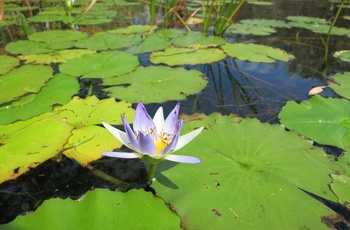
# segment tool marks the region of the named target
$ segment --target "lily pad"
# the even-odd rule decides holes
[[[155,26],[147,25],[132,25],[124,28],[120,28],[113,30],[108,31],[109,33],[114,34],[145,34],[152,30],[157,28]]]
[[[72,59],[61,65],[59,68],[62,73],[64,73],[75,76],[82,76],[82,78],[106,78],[124,74],[133,71],[139,64],[138,58],[130,53],[121,51],[108,51],[95,54],[88,54],[84,55],[80,58]]]
[[[71,133],[73,127],[63,120],[57,119],[43,119],[33,123],[33,121],[29,120],[12,124],[7,126],[0,126],[0,155],[1,159],[0,166],[0,183],[12,179],[14,179],[30,169],[35,167],[41,163],[53,157],[61,151]]]
[[[183,100],[188,96],[199,92],[206,86],[207,81],[203,79],[201,72],[194,70],[187,70],[183,68],[172,68],[164,66],[150,66],[148,67],[139,67],[134,71],[125,75],[113,78],[104,79],[103,85],[108,86],[113,86],[106,89],[110,94],[110,96],[114,97],[134,103],[138,102],[141,100],[145,103],[153,103],[157,102],[159,103],[171,100]]]
[[[177,37],[172,40],[173,45],[178,47],[199,48],[218,47],[216,46],[222,45],[226,43],[226,40],[221,37],[215,36],[208,36],[205,34],[201,32],[190,32],[182,36]]]
[[[342,74],[338,73],[333,76],[334,81],[338,84],[336,84],[332,82],[329,85],[329,87],[333,89],[336,93],[348,99],[350,99],[350,72],[345,72]]]
[[[67,60],[76,58],[80,57],[85,54],[90,54],[95,53],[94,51],[75,49],[71,49],[67,50],[60,50],[42,54],[32,54],[20,56],[17,57],[22,60],[26,60],[27,63],[36,64],[42,64],[61,63],[67,61]]]
[[[172,210],[164,204],[163,200],[148,193],[142,190],[132,190],[126,193],[114,192],[107,190],[98,189],[93,191],[88,192],[84,197],[77,201],[75,200],[55,198],[44,202],[36,211],[25,216],[20,216],[12,222],[3,227],[10,229],[44,230],[48,227],[48,223],[56,229],[112,229],[138,229],[142,226],[142,229],[180,229],[180,220]],[[153,214],[157,211],[157,215]]]
[[[29,93],[35,93],[39,91],[46,83],[49,79],[53,77],[52,73],[52,69],[48,66],[30,65],[25,65],[13,70],[5,75],[0,76],[0,104],[14,100],[18,99],[19,97]]]
[[[289,27],[287,22],[280,20],[268,19],[264,19],[258,18],[260,19],[247,19],[241,20],[239,21],[239,25],[253,25],[265,27],[273,27],[284,28]]]
[[[5,48],[6,51],[13,54],[21,54],[25,55],[43,53],[48,53],[52,51],[52,50],[47,47],[47,44],[33,41],[23,40],[22,41],[12,42],[8,44]]]
[[[143,41],[138,44],[134,46],[129,48],[128,51],[130,52],[139,54],[140,53],[145,53],[154,51],[163,50],[171,45],[171,42],[169,38],[156,33],[152,33],[146,37],[145,38]]]
[[[249,35],[247,34],[266,36],[264,35],[269,35],[276,32],[276,30],[271,27],[264,26],[248,25],[241,24],[237,24],[232,26],[231,26],[225,31],[228,33],[240,34],[244,34]]]
[[[333,180],[330,186],[332,190],[337,196],[339,198],[338,202],[341,204],[345,204],[345,205],[349,206],[350,202],[350,192],[349,194],[350,188],[350,179],[348,176],[344,175],[335,174],[331,174],[331,176]]]
[[[166,64],[171,66],[186,65],[192,65],[210,63],[217,62],[225,58],[226,58],[226,54],[220,49],[216,48],[207,48],[203,49],[199,48],[185,48],[169,47],[163,51],[157,52],[153,52],[150,56],[150,61],[155,64],[159,64],[161,63]]]
[[[88,36],[87,34],[76,30],[51,30],[49,31],[38,32],[28,36],[28,39],[32,41],[42,42],[49,43],[55,43],[69,41],[75,41],[81,39],[82,39]]]
[[[282,50],[277,48],[274,48],[267,46],[255,44],[249,44],[237,43],[233,44],[229,43],[224,44],[222,48],[229,56],[238,58],[239,59],[245,61],[257,62],[272,63],[276,61],[274,60],[279,60],[287,62],[295,57],[291,54],[289,54]]]
[[[80,48],[86,48],[92,50],[101,50],[116,49],[128,47],[132,46],[140,42],[141,40],[141,36],[139,35],[134,35],[112,34],[108,32],[102,32],[94,34],[90,37],[77,41],[75,45]]]
[[[341,51],[335,52],[333,56],[337,58],[341,58],[339,59],[345,62],[350,62],[350,50],[343,50]]]
[[[205,229],[209,226],[213,229],[229,229],[233,227],[237,229],[279,229],[300,228],[309,229],[313,228],[322,229],[328,229],[321,221],[321,216],[335,213],[321,203],[301,190],[302,189],[334,201],[336,198],[327,185],[330,181],[329,174],[340,168],[334,163],[333,159],[325,154],[321,148],[314,147],[311,143],[292,132],[287,132],[279,125],[262,124],[257,119],[244,119],[214,114],[207,117],[199,114],[185,117],[185,132],[199,126],[206,125],[207,129],[202,132],[197,138],[177,152],[181,155],[189,155],[202,158],[202,163],[197,165],[177,164],[170,162],[162,162],[159,166],[153,186],[158,196],[168,202],[180,217],[186,229]]]
[[[64,74],[57,74],[48,82],[47,86],[43,87],[39,93],[35,94],[29,94],[23,97],[18,100],[0,107],[0,124],[8,124],[15,121],[20,120],[25,120],[43,113],[51,111],[54,105],[61,104],[65,104],[70,101],[71,97],[79,91],[79,85],[78,81],[75,77]]]
[[[1,62],[0,71],[0,75],[3,74],[5,74],[11,70],[16,66],[19,64],[19,60],[16,58],[9,56],[4,55],[0,55],[0,64]]]
[[[331,98],[325,98],[319,95],[314,95],[310,100],[303,101],[299,104],[293,101],[288,101],[286,105],[282,109],[278,116],[282,124],[286,126],[286,128],[293,130],[303,135],[320,144],[336,146],[345,149],[350,149],[350,101],[345,99]]]

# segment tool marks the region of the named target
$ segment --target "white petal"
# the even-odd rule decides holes
[[[158,135],[162,131],[164,123],[164,119],[163,108],[161,107],[159,107],[155,114],[153,118],[153,121],[156,127]]]
[[[165,159],[176,162],[183,163],[188,163],[192,164],[201,163],[201,160],[199,158],[188,156],[177,155],[173,155],[169,154],[170,155],[165,156]]]
[[[204,128],[205,127],[200,127],[202,128],[199,128],[191,132],[184,135],[179,138],[178,142],[173,151],[176,151],[180,149],[186,145],[191,141],[198,135],[200,134],[200,133]]]
[[[122,143],[129,148],[134,150],[133,146],[131,145],[129,140],[126,135],[126,133],[112,126],[105,122],[102,122],[103,126],[117,139]]]
[[[137,153],[123,152],[102,152],[102,155],[110,157],[123,158],[129,159],[134,158],[140,158],[141,156],[141,155]]]

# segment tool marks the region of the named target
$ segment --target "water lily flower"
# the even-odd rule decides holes
[[[102,154],[109,157],[126,158],[140,158],[144,156],[148,156],[157,160],[165,159],[176,162],[187,163],[198,163],[202,162],[199,158],[188,156],[175,155],[171,154],[183,147],[191,141],[202,131],[204,127],[199,128],[185,135],[180,136],[180,133],[184,120],[178,120],[180,106],[179,102],[164,121],[163,108],[160,107],[152,119],[141,102],[139,102],[137,106],[133,126],[133,130],[126,119],[122,114],[121,116],[125,131],[124,132],[104,122],[102,122],[105,128],[127,147],[135,151],[134,153],[126,152],[103,152]]]

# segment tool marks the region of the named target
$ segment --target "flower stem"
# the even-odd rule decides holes
[[[118,190],[123,191],[127,191],[129,189],[130,185],[130,184],[118,179],[107,174],[102,171],[97,169],[93,169],[92,172],[93,173],[101,178],[114,184],[118,187]]]
[[[146,178],[148,183],[151,184],[156,172],[158,164],[161,162],[159,161],[153,161],[155,162],[151,162],[151,166],[149,172],[147,176],[147,178]]]

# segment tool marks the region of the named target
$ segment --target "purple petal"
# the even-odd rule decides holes
[[[135,133],[134,133],[126,119],[122,114],[121,116],[122,120],[126,134],[127,137],[129,141],[129,146],[127,144],[127,147],[133,146],[132,147],[131,149],[135,150],[135,151],[139,152],[140,149],[138,143],[136,139]]]
[[[175,134],[176,132],[175,128],[178,121],[179,110],[180,108],[180,103],[177,103],[173,110],[170,113],[166,119],[163,127],[163,131],[170,134]]]
[[[192,164],[201,163],[201,160],[198,158],[189,156],[175,155],[170,154],[170,155],[165,156],[165,159],[175,162],[184,163],[188,163]]]
[[[132,158],[139,158],[143,155],[141,155],[137,153],[121,152],[102,152],[102,155],[110,157],[123,158],[131,159]]]
[[[174,150],[178,142],[180,136],[180,132],[183,124],[184,122],[183,120],[176,122],[175,130],[177,130],[177,132],[175,136],[174,136],[172,140],[163,150],[163,151],[159,154],[163,156],[169,153],[169,152],[176,151]]]
[[[140,151],[139,152],[145,155],[155,156],[157,153],[156,147],[151,136],[152,135],[144,135],[143,133],[139,133],[139,138],[138,136],[139,142]]]
[[[140,131],[144,133],[148,133],[151,129],[155,129],[156,127],[153,121],[147,112],[146,109],[142,103],[143,102],[139,102],[137,106],[133,126],[135,133],[139,132]]]

